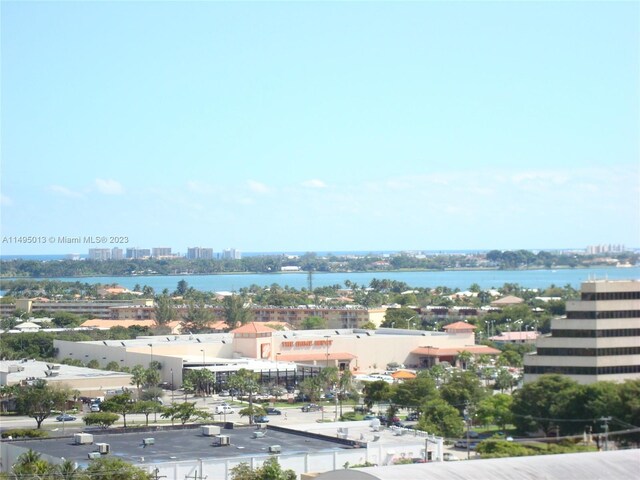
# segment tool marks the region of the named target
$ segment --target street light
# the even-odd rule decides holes
[[[415,315],[411,317],[406,320],[407,322],[407,329],[411,330],[410,326],[410,322],[409,324],[410,320],[411,320],[417,317],[417,315]]]
[[[150,343],[148,345],[150,348],[150,353],[151,351],[150,358],[150,368],[152,367],[153,361],[153,345],[154,344]]]
[[[174,373],[172,368],[171,371],[171,400],[173,406],[174,400]]]

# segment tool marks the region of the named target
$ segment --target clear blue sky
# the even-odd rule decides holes
[[[639,2],[348,2],[221,3],[217,2],[1,2],[2,109],[1,236],[128,236],[128,247],[170,246],[183,253],[190,246],[262,251],[422,250],[584,247],[589,244],[618,243],[640,248],[640,54]],[[20,245],[0,244],[2,254],[83,253],[93,245]]]

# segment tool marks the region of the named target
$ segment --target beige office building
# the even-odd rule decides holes
[[[612,381],[621,382],[628,379],[640,379],[640,280],[611,281],[599,280],[582,283],[580,299],[566,302],[566,317],[554,319],[551,325],[551,334],[539,338],[536,344],[536,352],[525,356],[525,382],[535,381],[542,374],[557,373],[566,375],[582,384],[587,384],[599,381]]]

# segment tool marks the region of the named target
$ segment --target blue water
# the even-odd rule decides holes
[[[371,272],[313,273],[313,288],[338,284],[344,286],[344,282],[348,280],[359,285],[368,285],[373,278],[401,281],[412,287],[435,287],[440,286],[465,290],[476,282],[482,289],[497,288],[506,283],[514,283],[526,288],[545,288],[552,285],[563,286],[568,284],[577,289],[581,283],[590,279],[640,279],[640,267],[622,268],[600,268],[543,270],[515,270],[511,271],[499,270],[442,271],[432,272]],[[184,279],[190,287],[203,291],[235,291],[254,284],[263,287],[276,283],[283,287],[287,286],[298,289],[307,288],[308,278],[306,272],[296,273],[195,275],[112,277],[50,278],[54,280],[73,282],[110,284],[114,283],[132,289],[137,283],[141,286],[147,285],[160,293],[164,288],[174,292],[179,281]]]

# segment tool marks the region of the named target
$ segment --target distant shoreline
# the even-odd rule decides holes
[[[498,267],[474,268],[466,268],[422,269],[367,270],[323,271],[312,271],[313,275],[344,274],[381,274],[389,273],[396,274],[400,273],[459,272],[479,272],[500,271],[509,272],[571,270],[587,270],[595,268],[609,269],[632,268],[637,266],[633,265],[629,267],[607,266],[578,266],[574,267],[566,266],[556,266],[552,268],[538,267],[534,267],[510,269],[502,269]],[[308,275],[309,271],[254,272],[238,271],[203,273],[153,274],[123,274],[113,275],[93,274],[55,277],[57,279],[66,278],[71,279],[94,278],[111,278],[115,277],[128,278],[186,277],[196,276],[201,277],[207,276],[246,275],[281,275],[285,276]],[[8,276],[0,275],[0,280],[47,280],[53,277],[25,276]]]

